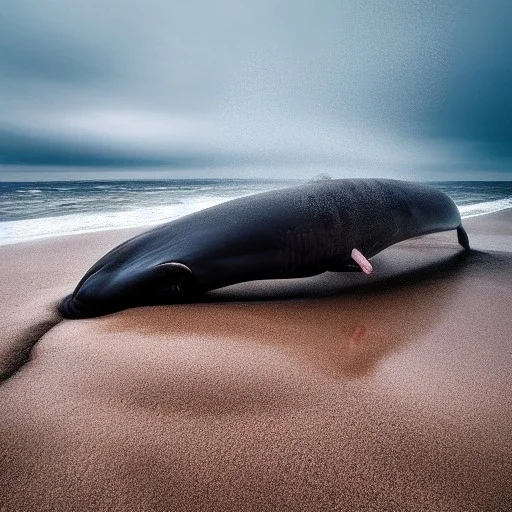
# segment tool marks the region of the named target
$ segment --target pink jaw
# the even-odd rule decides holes
[[[372,265],[371,264],[364,256],[360,251],[355,248],[351,251],[351,256],[354,261],[358,264],[364,273],[369,274],[373,271]]]

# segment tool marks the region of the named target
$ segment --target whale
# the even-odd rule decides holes
[[[369,259],[390,246],[408,239],[436,232],[456,230],[458,242],[465,250],[470,250],[469,240],[456,205],[450,197],[434,187],[420,183],[386,179],[326,179],[238,198],[179,218],[142,233],[113,248],[88,270],[72,293],[62,300],[58,309],[63,318],[74,319],[96,317],[134,307],[192,302],[209,291],[241,282],[272,279],[304,278],[327,272],[350,272],[359,271],[370,273],[373,269]]]

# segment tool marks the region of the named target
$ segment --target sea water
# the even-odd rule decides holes
[[[234,198],[274,189],[301,184],[299,180],[276,181],[271,180],[225,179],[179,179],[181,180],[109,181],[16,182],[0,182],[0,246],[38,239],[80,233],[124,228],[156,225]],[[490,213],[512,207],[512,182],[434,182],[429,183],[450,195],[457,205],[463,218]]]

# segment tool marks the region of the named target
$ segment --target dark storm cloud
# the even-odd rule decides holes
[[[499,2],[481,2],[467,1],[460,20],[453,24],[453,37],[454,45],[449,62],[449,72],[443,81],[438,95],[426,117],[430,133],[438,137],[455,138],[474,141],[479,144],[482,151],[497,159],[512,158],[512,3],[507,1]]]
[[[249,164],[253,165],[273,163],[290,163],[294,160],[288,155],[272,154],[271,158],[257,153],[212,153],[186,150],[174,151],[172,155],[161,151],[137,151],[127,145],[122,145],[115,147],[86,140],[82,141],[70,139],[57,138],[43,134],[32,134],[10,128],[6,129],[0,128],[0,164],[18,166],[65,167],[97,167],[106,168],[111,167],[116,169],[137,167],[189,169],[196,169],[202,167],[216,168],[221,167],[231,167]]]
[[[511,6],[507,0],[423,1],[418,0],[298,1],[284,0],[189,2],[110,0],[3,0],[0,10],[0,164],[115,166],[162,165],[179,168],[206,167],[230,164],[239,175],[244,163],[289,163],[295,170],[298,162],[316,162],[340,174],[407,174],[413,177],[478,177],[478,172],[491,171],[505,174],[511,169],[511,67],[510,46]]]
[[[174,165],[182,167],[201,165],[206,159],[196,155],[186,155],[176,156],[172,159],[168,156],[164,157],[157,155],[136,155],[128,149],[104,147],[85,142],[64,141],[41,135],[33,136],[11,130],[0,130],[0,163],[13,165],[68,166],[85,166],[114,167],[144,165],[158,166],[163,165]]]

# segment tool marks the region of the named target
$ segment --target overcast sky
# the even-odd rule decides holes
[[[198,0],[2,0],[0,4],[0,179],[61,176],[75,178],[101,176],[158,177],[162,176],[305,177],[325,171],[335,176],[389,176],[422,179],[512,179],[512,2],[505,0],[220,0],[215,2]]]

